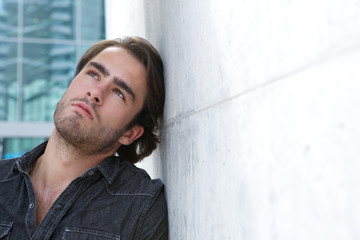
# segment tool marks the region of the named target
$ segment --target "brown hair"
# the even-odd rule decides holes
[[[142,108],[127,126],[128,129],[137,124],[144,127],[144,132],[142,136],[129,145],[123,145],[117,149],[117,153],[121,158],[130,162],[135,163],[139,161],[145,157],[149,156],[156,147],[159,142],[159,137],[157,133],[159,128],[159,120],[163,113],[165,98],[163,68],[163,64],[160,56],[156,49],[147,41],[140,37],[126,37],[113,40],[104,40],[97,43],[90,47],[81,58],[77,66],[75,75],[77,75],[84,67],[87,63],[105,49],[109,47],[119,47],[125,49],[145,66],[147,75],[147,94]]]

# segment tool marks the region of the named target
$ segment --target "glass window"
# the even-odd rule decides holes
[[[73,11],[77,9],[73,7],[76,1],[38,1],[24,0],[24,27],[23,29],[24,33],[24,37],[35,38],[44,38],[67,39],[74,39],[75,34],[75,14]]]
[[[73,77],[76,65],[75,60],[75,55],[76,49],[75,45],[53,44],[32,44],[24,44],[23,69],[22,108],[22,121],[52,121],[52,117],[57,103],[60,99]]]
[[[18,90],[17,77],[17,64],[18,60],[17,53],[17,43],[5,42],[0,42],[0,121],[16,121],[17,117]]]
[[[17,1],[9,0],[0,0],[0,37],[13,37],[17,36],[18,24],[18,5]]]
[[[105,33],[104,28],[105,30],[104,13],[104,1],[102,0],[87,0],[86,3],[83,1],[81,8],[81,39],[83,40],[92,41],[105,38]]]
[[[5,139],[0,139],[0,145],[2,142],[2,148],[0,148],[0,154],[2,151],[2,156],[0,156],[2,158],[7,159],[21,156],[22,155],[26,152],[31,150],[34,146],[38,145],[46,140],[46,138],[9,138]]]

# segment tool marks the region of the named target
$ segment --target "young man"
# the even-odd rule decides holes
[[[159,117],[163,114],[164,100],[164,85],[162,61],[157,51],[144,39],[137,37],[127,37],[122,39],[102,41],[89,48],[78,64],[75,77],[57,106],[54,116],[55,128],[48,141],[42,144],[20,158],[0,161],[0,239],[77,239],[167,239],[168,231],[167,210],[162,181],[158,180],[151,180],[144,170],[136,168],[133,164],[150,154],[156,147],[158,140],[156,133]]]

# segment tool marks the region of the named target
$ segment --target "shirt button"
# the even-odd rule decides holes
[[[63,205],[62,207],[62,204],[57,204],[56,207],[58,209],[62,209]]]
[[[35,205],[32,201],[29,205],[29,208],[32,208],[30,209],[34,208]]]
[[[94,171],[89,171],[88,174],[90,176],[94,174]]]

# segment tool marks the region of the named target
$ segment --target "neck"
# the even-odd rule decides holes
[[[66,186],[73,180],[89,169],[97,166],[107,157],[112,155],[116,150],[104,154],[90,155],[82,154],[81,151],[72,145],[65,141],[55,129],[50,137],[44,153],[35,163],[32,171],[30,175],[32,179],[32,181],[44,186]]]

